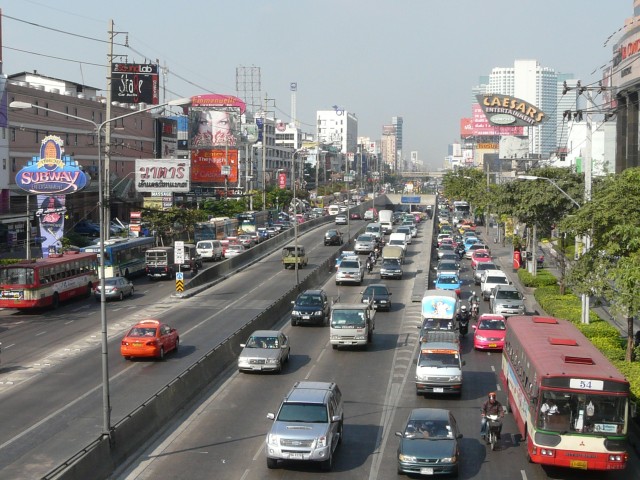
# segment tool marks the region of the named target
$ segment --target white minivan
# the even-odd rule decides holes
[[[387,243],[388,246],[400,246],[406,253],[407,247],[407,235],[401,232],[399,233],[391,233],[389,239]]]
[[[198,254],[202,257],[203,261],[208,261],[210,260],[215,261],[223,259],[223,248],[221,242],[218,240],[202,240],[196,243],[196,250]]]

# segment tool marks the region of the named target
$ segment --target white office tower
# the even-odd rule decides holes
[[[538,127],[529,127],[530,153],[539,154],[543,158],[547,158],[557,150],[556,134],[557,126],[556,122],[558,93],[558,75],[553,69],[540,66],[536,60],[516,60],[513,67],[497,67],[493,69],[489,77],[489,82],[486,93],[493,93],[507,95],[522,99],[536,106],[548,115],[548,120]]]

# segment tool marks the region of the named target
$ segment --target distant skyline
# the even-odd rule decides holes
[[[571,73],[584,84],[597,82],[613,56],[612,48],[624,23],[633,13],[633,0],[525,0],[518,2],[506,0],[449,0],[443,3],[430,0],[399,0],[391,3],[378,0],[326,0],[320,3],[301,0],[238,0],[223,2],[196,0],[172,8],[151,0],[97,2],[90,0],[49,3],[44,0],[5,0],[2,5],[3,73],[8,74],[37,70],[41,74],[106,89],[109,19],[114,20],[116,62],[157,62],[168,70],[161,94],[167,99],[210,93],[236,94],[236,68],[253,66],[261,68],[261,98],[275,99],[276,117],[291,122],[291,82],[297,83],[296,120],[303,130],[315,134],[316,111],[338,106],[356,114],[359,121],[358,136],[380,141],[383,125],[391,125],[393,116],[403,117],[403,157],[409,162],[411,151],[418,151],[418,160],[430,168],[441,168],[448,144],[459,141],[460,118],[471,116],[472,88],[495,67],[510,67],[516,59],[533,59],[559,73]]]

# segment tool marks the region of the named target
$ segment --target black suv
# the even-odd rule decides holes
[[[343,245],[343,239],[342,234],[339,230],[335,229],[330,229],[325,233],[324,240],[324,246],[331,245]]]
[[[302,292],[293,303],[293,309],[291,313],[291,325],[295,326],[301,323],[312,323],[322,325],[327,325],[330,315],[330,302],[324,290],[320,289],[315,289]]]

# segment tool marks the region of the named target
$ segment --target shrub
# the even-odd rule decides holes
[[[547,270],[539,270],[536,276],[534,276],[524,269],[518,270],[518,275],[519,279],[524,286],[529,287],[534,287],[534,288],[546,286],[557,285],[558,281],[556,277],[552,273]]]

